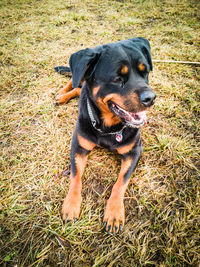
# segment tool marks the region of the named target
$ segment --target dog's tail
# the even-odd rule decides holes
[[[58,66],[53,69],[60,74],[65,76],[68,77],[72,77],[72,75],[71,71],[69,67],[62,66]]]

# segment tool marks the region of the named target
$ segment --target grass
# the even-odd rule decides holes
[[[139,36],[146,37],[151,43],[153,59],[170,60],[199,61],[199,44],[198,1],[177,0],[163,1],[110,1],[84,0],[80,1],[25,0],[0,1],[1,18],[0,62],[1,76],[0,83],[1,133],[0,225],[0,265],[5,266],[162,266],[198,266],[200,261],[200,203],[199,192],[200,186],[199,173],[200,159],[199,146],[200,116],[199,67],[192,65],[154,63],[154,70],[150,78],[150,84],[157,94],[157,103],[148,116],[149,122],[142,130],[144,153],[137,169],[133,175],[125,197],[126,217],[126,227],[120,235],[110,236],[103,232],[102,221],[105,204],[118,173],[120,160],[117,155],[101,149],[97,149],[91,153],[83,179],[83,202],[80,220],[69,227],[63,226],[60,215],[61,205],[68,188],[69,175],[63,177],[63,170],[69,167],[70,143],[78,112],[78,102],[76,98],[67,105],[55,108],[52,103],[57,90],[66,84],[67,79],[54,72],[53,67],[59,65],[67,65],[70,54],[80,49],[118,40]]]

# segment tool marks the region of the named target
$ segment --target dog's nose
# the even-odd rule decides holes
[[[139,99],[142,105],[146,106],[144,107],[149,107],[155,103],[156,96],[154,92],[151,90],[145,90],[147,91],[140,92],[139,97]]]

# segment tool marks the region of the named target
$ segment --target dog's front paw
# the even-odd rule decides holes
[[[121,230],[124,224],[125,218],[125,211],[123,201],[123,199],[118,197],[110,197],[107,202],[107,204],[104,217],[104,227],[108,234],[112,233],[114,234]]]
[[[82,200],[81,194],[77,193],[73,193],[69,192],[68,193],[65,199],[64,200],[62,208],[62,216],[64,224],[66,220],[67,223],[71,221],[75,221],[79,217],[80,213],[80,209]]]

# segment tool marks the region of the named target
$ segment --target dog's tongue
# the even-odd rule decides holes
[[[139,124],[144,123],[142,124],[147,124],[147,119],[146,112],[144,111],[136,113],[129,113],[131,116],[131,122],[134,123]]]
[[[112,106],[112,107],[117,115],[118,116],[123,119],[128,123],[130,127],[135,127],[137,128],[147,123],[146,111],[143,111],[135,113],[129,112],[123,109],[119,106],[118,105],[113,103]]]
[[[123,116],[125,120],[129,122],[131,125],[140,126],[141,126],[147,123],[146,111],[145,113],[145,111],[134,113],[128,112],[124,110],[123,109],[124,116]]]

